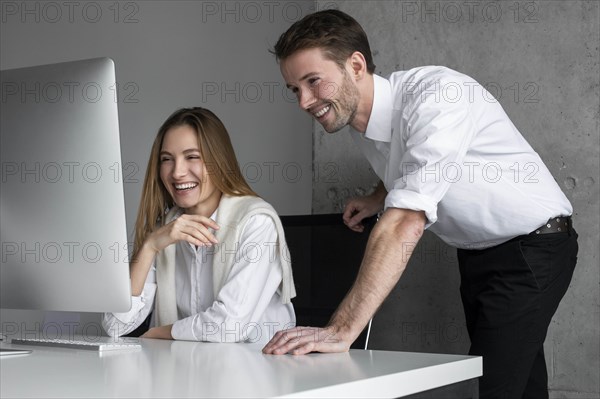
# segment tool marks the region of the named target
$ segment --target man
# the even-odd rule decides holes
[[[328,10],[309,15],[293,25],[279,38],[274,51],[287,86],[296,94],[301,108],[309,113],[331,134],[349,124],[351,135],[382,181],[372,195],[350,200],[344,211],[344,222],[353,230],[362,231],[361,220],[385,209],[371,234],[356,282],[325,328],[299,327],[277,333],[262,351],[271,354],[346,351],[400,278],[412,251],[426,227],[457,249],[461,276],[461,292],[471,344],[470,354],[483,356],[483,376],[480,381],[480,397],[548,397],[543,344],[549,323],[570,282],[576,261],[577,235],[571,224],[572,207],[537,154],[523,138],[496,100],[472,78],[443,67],[424,67],[394,73],[387,79],[377,76],[366,34],[354,19],[338,10]]]

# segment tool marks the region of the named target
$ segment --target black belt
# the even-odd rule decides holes
[[[534,235],[554,233],[568,232],[572,230],[572,221],[571,216],[565,216],[561,217],[557,217],[551,218],[543,225],[534,230],[530,235]]]

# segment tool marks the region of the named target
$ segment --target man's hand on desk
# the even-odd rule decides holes
[[[313,352],[348,352],[352,341],[345,342],[335,331],[333,327],[320,328],[310,327],[296,327],[277,332],[262,350],[264,354],[275,354],[277,355],[289,353],[295,355],[301,355]]]
[[[173,338],[171,334],[172,325],[168,325],[164,326],[156,327],[150,329],[145,333],[140,337],[142,338],[162,339],[173,340]]]

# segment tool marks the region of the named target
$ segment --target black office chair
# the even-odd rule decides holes
[[[326,325],[333,313],[353,284],[361,264],[369,235],[376,221],[376,216],[363,221],[366,230],[361,233],[353,232],[343,223],[342,214],[317,215],[280,216],[282,222],[291,256],[297,295],[293,300],[298,326],[309,326],[322,327]],[[371,321],[352,345],[352,349],[367,349],[369,334],[371,325]]]

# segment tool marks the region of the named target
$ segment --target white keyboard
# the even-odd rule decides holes
[[[125,341],[121,339],[117,340],[109,338],[105,338],[97,341],[77,339],[70,340],[62,339],[23,338],[25,339],[12,339],[10,344],[29,345],[41,346],[62,347],[76,349],[87,350],[99,352],[121,350],[141,349],[141,345],[133,339],[129,339]]]

